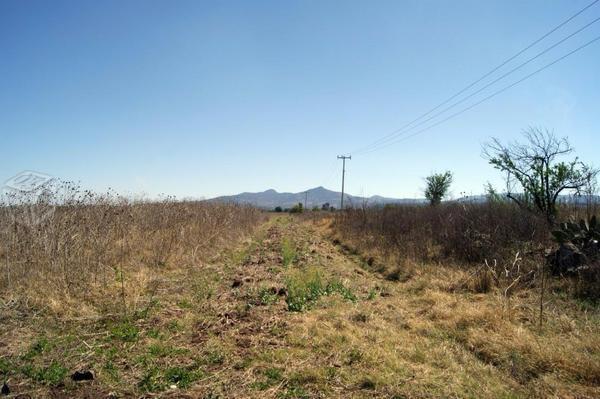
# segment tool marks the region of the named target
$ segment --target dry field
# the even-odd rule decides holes
[[[111,237],[74,217],[81,231],[35,240],[36,253],[5,243],[0,248],[3,276],[1,281],[0,374],[15,397],[43,397],[304,398],[347,397],[368,398],[514,398],[529,397],[594,398],[600,396],[600,314],[596,306],[566,294],[564,280],[548,279],[543,326],[539,326],[539,292],[535,284],[507,293],[503,281],[480,290],[481,275],[454,262],[403,260],[345,231],[330,218],[306,218],[283,215],[266,217],[247,208],[169,203],[170,213],[128,205]],[[93,372],[92,381],[75,382],[71,375],[79,369]],[[20,262],[37,264],[37,271],[16,266]],[[87,244],[76,241],[83,236],[92,240]],[[151,216],[164,218],[145,225]],[[30,257],[15,259],[17,251]],[[96,207],[95,219],[105,213]],[[94,254],[100,244],[108,249]],[[16,236],[5,231],[3,240]],[[104,211],[117,209],[107,204]]]

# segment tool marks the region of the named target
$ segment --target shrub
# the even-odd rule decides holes
[[[579,251],[592,260],[597,259],[600,255],[600,248],[599,244],[600,238],[600,224],[598,224],[596,216],[594,214],[589,220],[581,219],[578,223],[571,219],[571,220],[560,224],[558,229],[552,231],[553,236],[556,241],[561,244],[569,243],[575,246]]]
[[[303,204],[301,203],[299,203],[295,205],[288,211],[291,213],[301,213],[304,211]]]
[[[600,227],[597,221],[597,217],[593,216],[589,220],[581,219],[578,223],[573,220],[560,224],[558,229],[552,232],[554,239],[562,246],[548,258],[555,274],[567,272],[571,274],[575,274],[577,278],[576,291],[577,296],[594,301],[600,300]]]

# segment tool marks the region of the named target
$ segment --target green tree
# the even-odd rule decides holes
[[[304,209],[303,208],[303,204],[299,202],[298,204],[293,206],[290,210],[290,213],[302,213]]]
[[[545,217],[549,224],[554,224],[557,213],[557,201],[560,194],[566,191],[579,194],[588,185],[590,181],[595,180],[598,171],[579,161],[577,157],[566,161],[560,161],[561,158],[569,155],[574,151],[566,138],[557,138],[554,133],[545,129],[535,128],[530,128],[522,133],[526,141],[522,143],[515,142],[505,145],[495,138],[484,146],[484,156],[488,159],[489,163],[506,174],[507,196],[521,207],[541,213]]]
[[[438,205],[447,194],[450,186],[453,180],[453,174],[449,171],[441,173],[435,173],[425,178],[427,185],[425,191],[425,198],[429,201],[432,206]]]

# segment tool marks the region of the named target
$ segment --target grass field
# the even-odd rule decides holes
[[[467,288],[470,272],[455,265],[433,264],[404,265],[391,279],[378,264],[386,259],[368,259],[349,244],[334,238],[329,219],[306,220],[288,216],[274,216],[251,232],[214,251],[208,261],[182,266],[176,264],[156,269],[151,278],[152,294],[134,313],[63,316],[43,310],[33,311],[3,292],[0,340],[0,372],[13,393],[35,397],[164,397],[219,398],[242,397],[303,398],[336,397],[427,398],[431,397],[484,398],[550,397],[591,398],[600,396],[600,317],[597,307],[564,297],[559,290],[549,291],[543,327],[538,327],[538,294],[533,290],[523,290],[508,300],[497,289],[480,295]],[[95,379],[77,383],[70,377],[76,370],[92,370]]]

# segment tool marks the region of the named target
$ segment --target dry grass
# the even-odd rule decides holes
[[[39,305],[5,301],[2,310],[0,372],[14,392],[39,397],[107,397],[111,391],[118,397],[279,398],[361,397],[366,398],[500,398],[537,397],[592,398],[600,395],[600,316],[597,307],[571,299],[564,281],[552,281],[547,299],[545,324],[540,331],[537,317],[538,297],[535,285],[524,284],[506,294],[510,279],[497,279],[488,268],[459,267],[452,263],[423,262],[380,251],[364,252],[361,241],[326,239],[333,234],[328,218],[306,219],[275,215],[248,236],[258,216],[247,209],[212,204],[127,204],[133,215],[144,215],[144,228],[131,221],[125,266],[127,311],[123,316],[118,280],[107,290],[113,297],[100,300],[98,292],[67,291],[73,302],[61,302],[52,308],[48,303],[56,288],[46,288],[43,298],[27,288],[1,294],[34,298]],[[183,240],[202,214],[214,223],[204,223],[203,238]],[[96,377],[91,383],[75,383],[68,376],[77,369],[91,369]],[[158,234],[150,226],[180,226],[173,242],[169,233]],[[212,233],[220,235],[204,250],[191,251]],[[172,249],[168,257],[155,256],[154,245]],[[193,218],[166,216],[180,211],[197,212]],[[102,285],[86,285],[87,289],[102,290]],[[512,259],[498,267],[512,268]],[[231,216],[218,219],[212,211]],[[109,247],[122,243],[117,238]]]
[[[461,267],[452,262],[415,264],[405,259],[400,269],[411,275],[405,281],[387,286],[390,296],[380,300],[385,304],[359,311],[369,315],[369,334],[362,328],[359,334],[344,317],[345,311],[330,313],[330,317],[342,320],[349,339],[361,351],[377,348],[371,362],[365,363],[364,373],[379,376],[381,387],[395,386],[391,391],[400,397],[597,397],[600,393],[600,343],[597,338],[600,333],[600,313],[595,305],[574,300],[569,292],[573,285],[564,280],[550,280],[546,300],[543,328],[539,326],[539,285],[533,284],[511,285],[514,279],[498,278],[493,267]],[[344,251],[351,253],[368,268],[373,269],[364,260],[375,257],[385,263],[385,252],[372,247],[368,255],[362,255],[358,248],[365,248],[364,241],[348,241],[340,244]],[[339,338],[339,324],[321,339],[326,341]],[[409,376],[404,383],[392,382],[398,372]],[[396,252],[392,264],[402,264]],[[513,271],[514,260],[506,265],[506,270]],[[382,270],[382,276],[389,276],[389,267]]]
[[[345,212],[336,214],[335,229],[343,238],[360,244],[362,250],[375,247],[385,252],[386,256],[394,256],[400,253],[401,257],[423,262],[452,260],[464,263],[480,263],[486,260],[512,258],[516,251],[541,256],[549,240],[549,228],[544,220],[509,203],[497,203],[492,202],[483,204],[471,203],[445,203],[435,207],[415,205],[388,206],[383,208],[365,208],[349,209]]]
[[[46,204],[55,204],[50,215],[33,223],[24,223],[20,215],[34,211],[39,204],[33,205],[26,202],[0,207],[0,293],[4,302],[51,312],[62,317],[96,316],[108,313],[132,313],[146,306],[148,298],[152,296],[154,275],[161,269],[197,266],[215,254],[215,250],[251,231],[261,218],[260,212],[252,208],[201,202],[179,202],[169,198],[159,202],[132,201],[111,193],[100,195],[82,190],[68,182],[52,188],[52,196]]]

